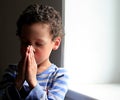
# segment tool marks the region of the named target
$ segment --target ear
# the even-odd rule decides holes
[[[61,41],[61,37],[57,37],[52,41],[54,42],[53,49],[53,50],[57,50],[59,48]]]

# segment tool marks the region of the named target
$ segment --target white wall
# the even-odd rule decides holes
[[[120,2],[117,0],[66,0],[65,2],[65,31],[66,35],[65,40],[65,65],[68,70],[69,70],[71,83],[72,82],[77,83],[109,83],[120,82],[120,76],[119,78],[120,72],[120,50],[120,34],[119,36],[120,30],[120,9],[119,11]]]

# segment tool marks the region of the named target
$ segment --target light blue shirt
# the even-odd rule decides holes
[[[21,90],[22,91],[19,91],[15,88],[14,83],[14,81],[16,77],[17,72],[16,65],[10,65],[8,69],[6,71],[2,81],[0,84],[0,96],[2,99],[3,100],[64,100],[64,98],[66,94],[68,89],[67,84],[68,77],[66,73],[66,70],[63,68],[58,68],[56,65],[52,64],[47,70],[39,74],[38,73],[36,77],[38,82],[38,83],[31,91],[28,84],[26,81],[25,81]]]

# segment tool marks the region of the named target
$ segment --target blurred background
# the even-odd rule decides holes
[[[69,0],[65,0],[65,49],[64,62],[64,66],[68,69],[70,73],[71,81],[70,83],[72,84],[75,82],[76,84],[85,83],[120,83],[120,0]],[[79,77],[79,82],[78,80],[74,77]]]
[[[60,12],[60,13],[62,17],[62,0],[11,0],[1,0],[0,3],[0,80],[4,70],[8,67],[9,64],[17,64],[20,58],[20,54],[19,47],[20,49],[19,39],[16,35],[16,22],[19,16],[25,8],[29,5],[33,3],[38,3],[50,5],[54,7],[54,8]],[[55,63],[59,66],[63,66],[63,62],[61,52],[63,52],[62,48],[62,44],[58,51],[52,53],[51,57],[51,61]]]
[[[120,0],[65,0],[65,35],[64,56],[64,65],[65,67],[68,71],[70,79],[69,80],[69,88],[73,90],[95,98],[98,100],[119,100],[120,98]]]

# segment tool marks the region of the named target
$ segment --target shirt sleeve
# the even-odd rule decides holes
[[[47,90],[47,91],[42,89],[42,88],[38,83],[36,87],[32,89],[28,95],[25,100],[64,100],[64,98],[66,94],[68,89],[67,84],[68,77],[65,70],[58,70],[57,73],[56,73],[54,78],[52,82],[52,87]]]
[[[40,86],[39,82],[34,88],[27,93],[27,95],[25,95],[24,99],[21,96],[20,92],[15,88],[14,81],[16,76],[16,72],[13,66],[10,66],[7,70],[6,72],[5,70],[5,76],[4,74],[3,79],[0,83],[0,100],[60,100],[64,100],[64,98],[66,94],[68,89],[67,87],[67,83],[68,77],[66,71],[62,69],[57,70],[52,79],[51,83],[51,87],[46,90],[44,90],[42,86]],[[26,92],[25,90],[24,92]],[[22,92],[23,94],[23,91]]]
[[[36,87],[31,90],[25,100],[48,100],[46,96],[47,96],[46,91],[45,92],[39,84],[37,84]]]
[[[14,66],[10,65],[7,70],[6,70],[2,80],[0,83],[0,100],[20,100],[20,95],[18,91],[15,87],[14,82],[15,76],[16,78],[16,74],[15,67],[17,66]]]

